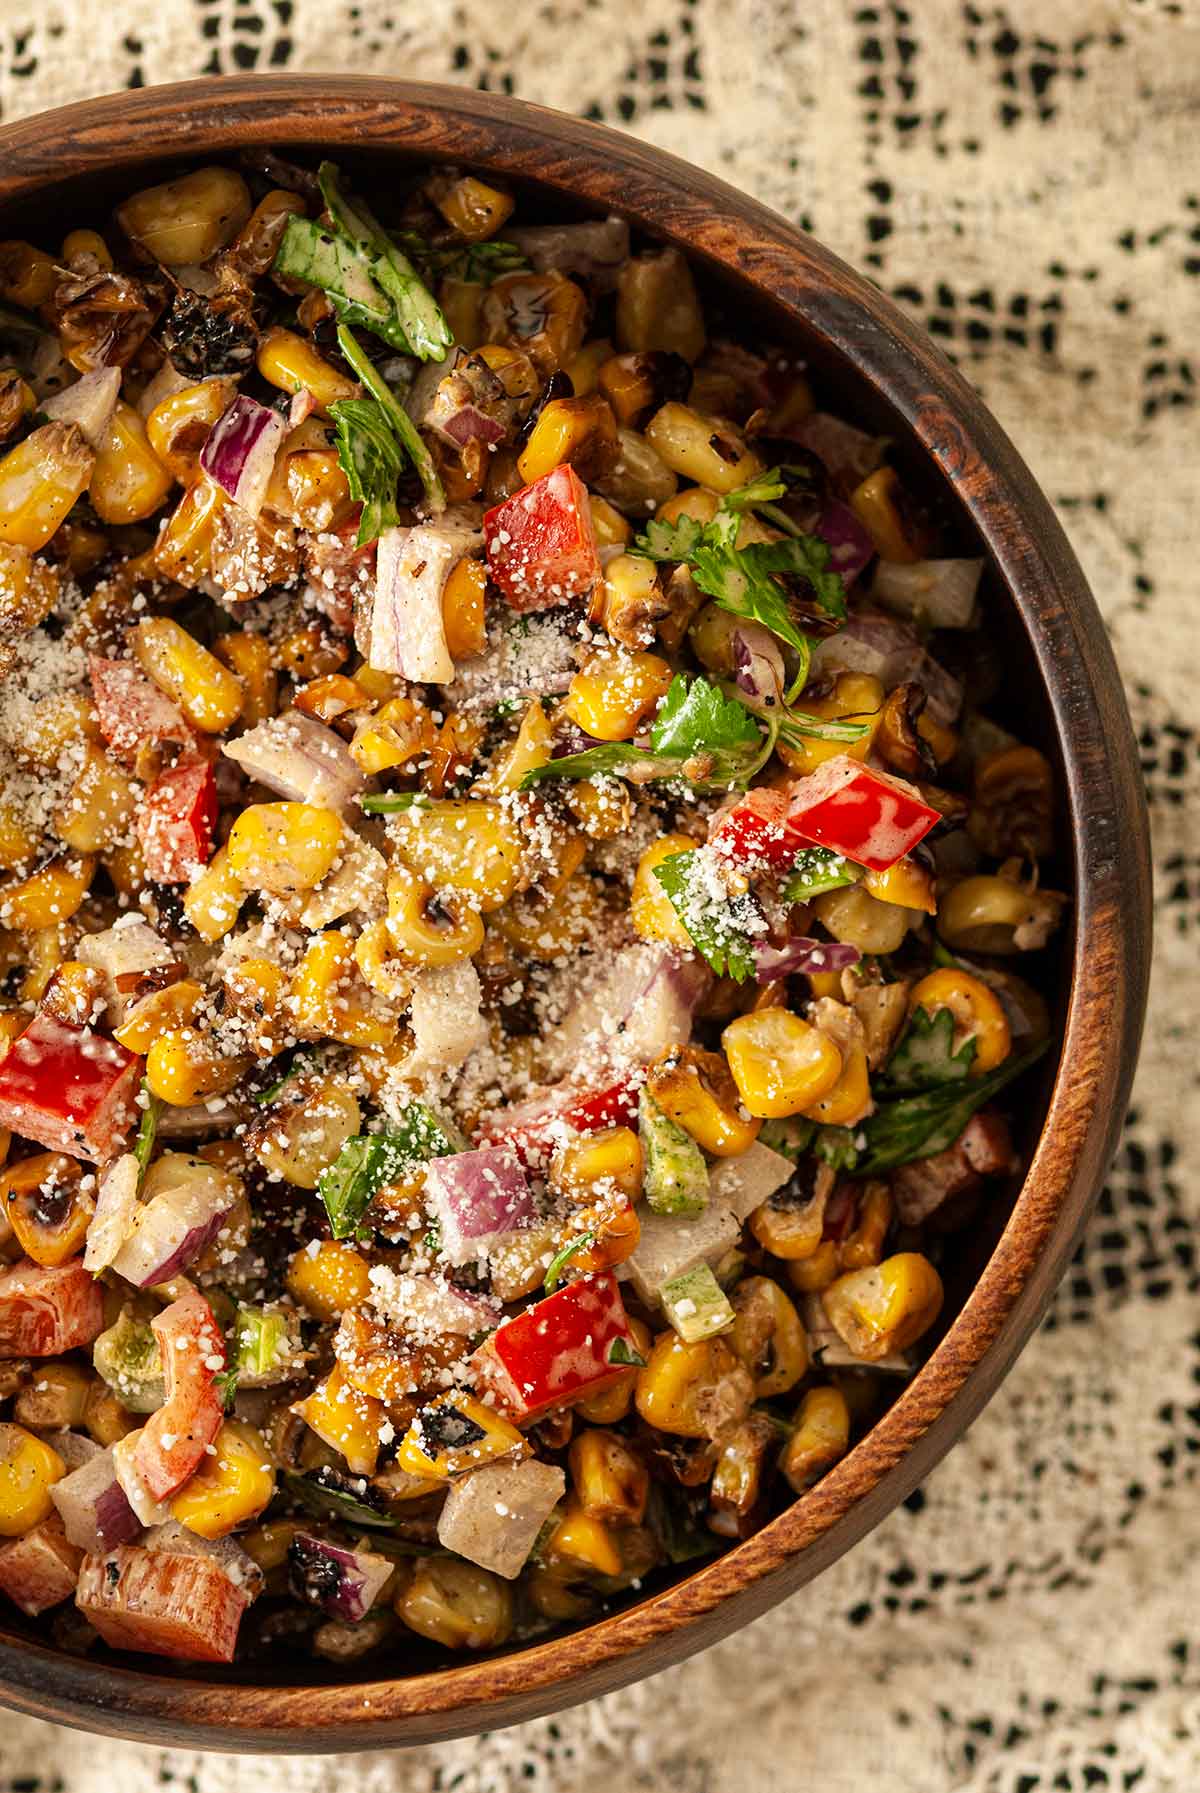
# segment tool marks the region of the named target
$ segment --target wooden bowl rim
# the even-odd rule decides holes
[[[258,1687],[93,1664],[0,1630],[0,1702],[31,1714],[114,1734],[197,1747],[320,1752],[427,1742],[525,1720],[609,1690],[678,1661],[759,1614],[826,1567],[910,1492],[977,1415],[1034,1327],[1071,1255],[1109,1162],[1132,1079],[1145,1001],[1150,939],[1148,828],[1134,742],[1105,628],[1056,518],[1021,459],[976,394],[928,338],[862,276],[757,201],[671,155],[606,128],[499,95],[372,77],[243,75],[112,94],[0,128],[0,204],[12,205],[51,183],[153,160],[228,152],[246,145],[313,146],[472,163],[620,213],[770,296],[881,393],[964,504],[1014,602],[1037,659],[1066,764],[1077,902],[1067,1027],[1044,1128],[1010,1220],[978,1283],[932,1357],[850,1456],[760,1533],[636,1606],[566,1636],[432,1673],[338,1686]]]

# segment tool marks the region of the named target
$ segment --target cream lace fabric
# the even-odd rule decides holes
[[[595,1793],[612,1785],[675,1793],[818,1789],[823,1793],[1176,1793],[1200,1788],[1200,1513],[1195,1484],[1200,1451],[1200,1113],[1194,1019],[1200,1000],[1200,767],[1194,711],[1200,648],[1195,547],[1200,445],[1200,159],[1200,13],[1194,0],[720,0],[119,0],[0,0],[0,114],[4,119],[101,91],[199,74],[283,68],[388,72],[506,91],[626,127],[751,189],[872,274],[935,333],[983,391],[1059,507],[1111,628],[1142,746],[1155,828],[1158,958],[1147,1044],[1123,1147],[1089,1234],[1046,1323],[981,1421],[919,1493],[828,1575],[766,1619],[682,1668],[551,1722],[407,1755],[272,1763],[268,1775],[280,1793],[357,1788],[366,1793]],[[7,1788],[140,1793],[174,1782],[203,1793],[252,1793],[264,1771],[251,1761],[105,1744],[7,1716],[0,1724],[0,1773]]]

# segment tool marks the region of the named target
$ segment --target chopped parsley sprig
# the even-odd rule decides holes
[[[394,483],[404,459],[410,461],[422,483],[430,509],[438,513],[446,507],[445,494],[434,461],[413,420],[403,408],[350,329],[342,323],[337,332],[338,346],[349,365],[371,394],[369,399],[336,401],[329,409],[338,431],[337,442],[339,457],[353,494],[365,503],[358,539],[360,547],[375,537],[368,530],[368,498],[377,515],[389,514],[387,523],[396,521]],[[365,426],[369,441],[362,440]],[[390,436],[392,447],[384,446]]]

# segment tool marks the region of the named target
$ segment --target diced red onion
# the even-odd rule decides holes
[[[764,984],[792,975],[843,970],[857,963],[861,955],[858,948],[848,944],[795,936],[780,947],[764,942],[755,942],[753,949],[756,981]]]
[[[870,435],[827,413],[813,412],[785,434],[815,454],[832,476],[851,490],[881,465],[887,445],[887,438]]]
[[[292,1588],[297,1597],[321,1608],[330,1618],[352,1624],[364,1619],[395,1566],[389,1558],[364,1550],[351,1550],[309,1534],[299,1533],[293,1538],[289,1553]]]
[[[916,619],[932,627],[961,629],[971,627],[974,617],[977,591],[984,564],[982,559],[938,559],[907,563],[880,561],[871,586],[871,597],[901,616]]]
[[[130,1236],[114,1258],[111,1268],[137,1287],[152,1287],[182,1273],[213,1242],[237,1196],[236,1183],[220,1174],[190,1174],[186,1167],[197,1161],[175,1160],[180,1166],[176,1182],[170,1182],[169,1158],[162,1158],[153,1169],[167,1185],[142,1205]]]
[[[536,272],[552,270],[583,275],[593,281],[598,291],[607,291],[615,287],[617,272],[629,255],[629,227],[624,219],[611,215],[607,219],[519,228],[512,231],[509,239],[522,249]]]
[[[410,529],[397,526],[385,530],[378,539],[375,592],[365,634],[356,633],[357,643],[373,668],[419,682],[446,683],[454,677],[454,663],[447,647],[441,608],[442,592],[452,567],[482,541],[478,530],[445,524],[419,525]]]
[[[439,1224],[441,1253],[452,1265],[461,1265],[486,1257],[493,1245],[535,1217],[535,1202],[517,1155],[502,1147],[486,1148],[432,1160],[428,1168],[425,1187],[427,1201]]]
[[[98,1454],[51,1487],[50,1496],[62,1519],[68,1542],[90,1553],[105,1550],[134,1539],[143,1528],[117,1477],[112,1448]]]
[[[240,392],[211,430],[200,455],[200,466],[231,500],[252,517],[259,515],[269,485],[277,452],[289,428],[285,417]]]
[[[531,1457],[519,1461],[489,1464],[454,1480],[438,1520],[438,1540],[446,1549],[509,1580],[517,1578],[525,1564],[542,1527],[565,1492],[566,1479],[562,1469]]]
[[[836,499],[826,506],[817,525],[816,533],[830,548],[830,569],[841,576],[844,584],[849,587],[874,557],[876,551],[872,538],[853,510],[843,502]]]
[[[776,639],[764,626],[752,623],[737,623],[730,635],[735,682],[753,707],[775,708],[779,706],[786,676],[783,656]]]
[[[496,419],[489,416],[472,403],[465,403],[441,422],[441,433],[448,442],[461,447],[475,440],[490,444],[503,441],[507,433],[504,425]]]
[[[102,1175],[94,1213],[88,1225],[86,1247],[83,1261],[85,1269],[95,1275],[112,1266],[136,1225],[139,1212],[138,1193],[141,1167],[134,1153],[125,1153],[112,1163]]]
[[[364,787],[365,777],[342,738],[330,727],[294,709],[278,717],[267,718],[225,745],[222,751],[249,775],[284,798],[344,812]]]
[[[821,642],[811,653],[812,675],[840,668],[877,677],[888,690],[901,682],[914,681],[925,691],[932,717],[948,725],[955,721],[961,708],[963,694],[961,684],[929,655],[907,623],[875,611],[856,611],[836,634]]]
[[[76,424],[93,449],[100,450],[116,406],[120,389],[122,370],[118,367],[103,367],[84,374],[73,384],[41,403],[41,409],[46,417],[54,421]]]

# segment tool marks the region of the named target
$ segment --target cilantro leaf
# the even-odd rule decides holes
[[[433,459],[415,424],[365,353],[350,329],[340,324],[337,333],[338,346],[346,360],[376,401],[401,450],[411,462],[421,480],[430,508],[435,511],[444,510],[446,502],[445,494]],[[343,465],[349,479],[350,471],[344,460]],[[340,401],[342,405],[361,401]]]
[[[811,846],[798,854],[780,891],[782,898],[788,903],[804,903],[821,894],[858,881],[862,875],[862,869],[829,848]]]
[[[948,1007],[931,1012],[917,1006],[884,1074],[883,1083],[893,1089],[910,1092],[959,1082],[969,1075],[976,1055],[977,1043],[974,1037],[967,1038],[956,1053],[953,1046],[955,1027],[954,1018]]]
[[[865,1136],[865,1150],[856,1167],[858,1176],[866,1176],[941,1152],[954,1144],[976,1110],[1040,1058],[1051,1043],[1046,1040],[1021,1055],[1014,1056],[983,1077],[947,1084],[881,1104],[858,1130]]]
[[[334,1239],[353,1236],[377,1190],[432,1158],[450,1155],[460,1148],[434,1114],[422,1102],[410,1102],[400,1125],[377,1133],[354,1136],[346,1141],[335,1160],[321,1172],[316,1189],[326,1209]]]
[[[754,975],[753,939],[761,929],[762,915],[749,893],[727,894],[713,886],[720,871],[716,861],[706,858],[699,849],[666,857],[653,871],[695,947],[717,973],[742,982]]]
[[[651,730],[651,744],[656,754],[685,759],[697,753],[750,748],[756,754],[762,743],[761,730],[746,706],[724,695],[720,689],[702,677],[695,677],[690,684],[684,675],[676,675],[658,712]]]
[[[346,399],[331,404],[329,413],[336,426],[336,450],[353,499],[363,505],[357,540],[359,548],[376,539],[387,528],[400,523],[395,491],[406,458],[382,406],[374,399]]]
[[[565,1269],[571,1258],[595,1242],[596,1234],[595,1230],[588,1230],[571,1239],[551,1260],[544,1279],[543,1290],[546,1295],[551,1294],[557,1289]]]
[[[637,537],[632,551],[640,556],[657,561],[688,562],[703,539],[706,526],[688,514],[682,514],[675,522],[671,523],[656,519],[649,522],[644,532]]]
[[[856,1129],[831,1125],[817,1127],[812,1148],[815,1155],[835,1171],[850,1171],[856,1168],[859,1156],[858,1133]]]

